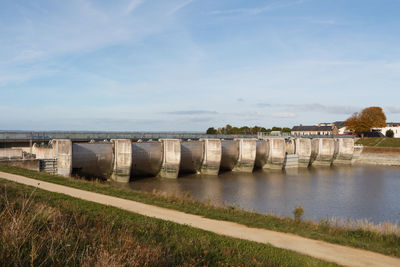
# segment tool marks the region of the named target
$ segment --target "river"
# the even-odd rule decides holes
[[[256,171],[252,173],[240,173],[226,172],[217,176],[187,175],[174,179],[145,178],[130,183],[129,187],[136,190],[151,192],[155,189],[169,193],[179,193],[189,192],[193,198],[202,201],[208,200],[216,204],[237,206],[246,210],[262,213],[269,212],[285,216],[290,216],[295,206],[300,204],[305,210],[304,217],[317,221],[321,218],[329,218],[334,217],[354,219],[368,219],[376,223],[387,221],[399,224],[400,218],[400,168],[396,167],[372,166],[353,166],[348,167],[314,168],[281,172],[270,172]]]

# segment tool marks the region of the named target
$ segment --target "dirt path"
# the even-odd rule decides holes
[[[186,225],[212,232],[218,234],[272,245],[276,247],[294,251],[317,258],[347,266],[400,266],[400,258],[396,258],[372,252],[340,245],[332,244],[322,241],[314,240],[290,234],[255,228],[250,228],[246,226],[231,222],[214,220],[195,215],[188,214],[178,211],[145,204],[138,202],[81,190],[11,174],[0,172],[0,178],[40,188],[48,191],[60,193],[85,200],[115,207],[142,215],[170,221],[180,224]]]

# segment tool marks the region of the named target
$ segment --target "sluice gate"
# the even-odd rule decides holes
[[[183,141],[179,139],[160,139],[156,141],[134,142],[130,139],[112,139],[108,141],[83,143],[73,142],[68,139],[53,139],[48,147],[38,146],[34,144],[29,148],[13,150],[7,148],[0,153],[4,160],[11,160],[22,155],[29,155],[33,158],[44,160],[52,160],[54,166],[51,168],[60,175],[67,176],[74,175],[104,179],[109,179],[119,182],[128,182],[140,177],[148,177],[177,178],[179,174],[196,173],[207,175],[218,175],[220,171],[251,172],[256,168],[263,170],[281,170],[285,168],[297,168],[313,166],[329,166],[339,164],[351,164],[354,156],[354,140],[350,138],[309,138],[299,137],[293,138],[272,137],[259,140],[252,138],[238,138],[231,140],[219,139],[215,138]],[[30,150],[32,154],[25,152]]]

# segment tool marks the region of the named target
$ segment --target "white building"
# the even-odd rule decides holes
[[[379,130],[385,137],[386,135],[386,133],[388,130],[392,130],[394,133],[394,137],[396,138],[400,138],[400,123],[387,123],[387,126],[383,128],[375,128],[372,130]]]

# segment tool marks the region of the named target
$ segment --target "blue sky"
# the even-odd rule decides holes
[[[234,125],[289,126],[343,120],[353,113],[367,106],[380,106],[384,108],[389,121],[400,121],[400,0],[277,0],[273,1],[243,0],[132,0],[112,1],[100,0],[36,1],[2,0],[0,6],[0,129],[41,130],[203,131],[210,126],[220,127],[228,123]]]

